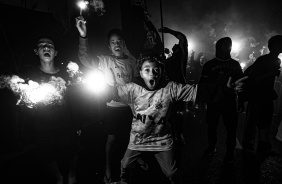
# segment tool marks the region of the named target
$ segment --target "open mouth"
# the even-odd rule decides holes
[[[122,49],[118,46],[113,49],[116,51],[120,51]]]
[[[150,80],[149,81],[150,85],[154,86],[155,85],[155,81],[156,80],[152,79]]]
[[[44,52],[44,57],[50,57],[51,56],[50,53],[46,52],[45,54]]]

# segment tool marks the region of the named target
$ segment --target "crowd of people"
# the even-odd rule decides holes
[[[163,173],[172,184],[182,183],[179,168],[178,158],[184,155],[178,155],[179,145],[185,145],[182,126],[185,122],[183,116],[187,103],[200,104],[206,107],[205,120],[208,126],[207,132],[208,146],[202,156],[211,158],[216,151],[217,137],[217,128],[220,117],[222,117],[227,135],[224,162],[230,165],[234,160],[234,153],[238,121],[238,113],[246,111],[246,119],[242,143],[244,155],[257,155],[263,159],[276,154],[272,149],[269,135],[274,109],[273,101],[279,98],[274,89],[275,78],[280,75],[280,61],[277,56],[282,52],[282,35],[277,35],[270,38],[268,42],[269,53],[260,57],[249,67],[244,72],[239,63],[231,57],[232,41],[229,37],[220,38],[215,45],[215,57],[208,61],[200,51],[196,60],[194,51],[191,54],[189,63],[196,72],[193,78],[187,74],[188,50],[189,42],[184,34],[166,27],[160,28],[159,32],[174,35],[180,42],[175,44],[167,57],[149,50],[144,50],[137,59],[132,56],[126,46],[125,38],[121,29],[111,29],[107,35],[108,46],[111,55],[96,55],[90,51],[86,22],[80,18],[75,21],[79,33],[78,60],[87,68],[100,69],[104,73],[109,93],[100,101],[103,114],[101,119],[107,139],[105,146],[104,183],[127,184],[131,182],[131,170],[137,163],[146,170],[151,165],[142,159],[144,154],[155,157]],[[77,182],[76,171],[79,147],[78,137],[82,131],[81,119],[74,117],[77,113],[71,107],[73,90],[71,86],[64,95],[64,103],[52,105],[40,105],[35,110],[23,106],[20,112],[25,114],[25,120],[33,122],[36,138],[38,157],[41,163],[48,168],[57,184],[73,184]],[[36,41],[35,53],[38,57],[38,66],[22,73],[22,77],[38,82],[44,82],[52,76],[59,77],[68,82],[69,75],[54,62],[58,53],[55,41],[50,35],[41,35]],[[118,136],[126,137],[128,145],[122,147],[124,155],[120,158],[114,157]],[[112,167],[114,159],[120,159],[120,171],[114,171]],[[120,172],[120,178],[116,182],[112,172]],[[254,149],[256,134],[258,134],[258,146]],[[281,140],[281,129],[277,133],[277,139]],[[120,135],[126,132],[126,136]]]

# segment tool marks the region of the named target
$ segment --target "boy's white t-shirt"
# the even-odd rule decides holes
[[[127,59],[118,59],[113,56],[108,56],[100,55],[102,56],[97,56],[99,59],[99,64],[98,68],[104,72],[106,81],[110,86],[114,86],[115,82],[117,86],[124,85],[132,81],[132,78],[138,76],[138,73],[136,67],[136,60],[133,56],[129,55]],[[114,107],[119,107],[128,106],[125,104],[120,102],[112,101],[106,104],[109,106]]]
[[[197,90],[197,86],[186,85],[173,82],[169,82],[166,86],[154,91],[150,91],[141,86],[131,82],[123,86],[118,86],[118,96],[120,97],[121,101],[129,105],[133,113],[133,118],[131,127],[130,138],[128,149],[142,151],[166,151],[171,149],[173,145],[172,128],[171,116],[173,103],[177,101],[195,101]]]

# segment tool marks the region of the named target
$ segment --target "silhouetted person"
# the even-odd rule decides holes
[[[173,81],[178,83],[185,84],[187,83],[186,78],[186,68],[188,60],[188,42],[186,36],[182,33],[178,31],[175,31],[169,28],[165,27],[159,29],[159,32],[168,33],[176,37],[179,41],[179,43],[173,46],[171,55],[167,58],[165,62],[166,66],[166,71],[169,80]],[[179,149],[176,149],[177,154],[178,158],[182,155],[178,154],[181,153],[181,149],[183,144],[185,144],[185,140],[183,134],[183,128],[184,114],[186,106],[186,102],[180,101],[174,104],[174,108],[173,114],[174,120],[173,127],[175,140],[178,144],[177,143]]]
[[[242,143],[243,149],[245,153],[252,153],[255,149],[254,150],[255,139],[258,132],[258,142],[256,152],[260,156],[265,157],[272,154],[272,147],[269,138],[269,131],[271,126],[274,107],[273,101],[277,99],[277,95],[274,89],[275,78],[280,75],[280,66],[281,62],[278,57],[279,53],[282,53],[282,35],[278,35],[270,38],[268,42],[268,46],[270,53],[259,57],[254,63],[245,70],[244,75],[248,76],[248,80],[246,82],[246,99],[247,103],[246,118]]]
[[[193,78],[192,80],[196,83],[198,83],[200,79],[202,71],[203,66],[206,62],[206,58],[204,56],[203,52],[201,52],[199,53],[197,58],[196,60],[194,59],[195,55],[195,53],[196,52],[192,51],[190,59],[191,64],[193,68]]]
[[[202,73],[199,84],[205,84],[208,86],[206,90],[207,94],[207,99],[202,102],[207,102],[206,122],[208,126],[208,146],[204,153],[204,156],[212,156],[216,150],[217,136],[217,128],[221,115],[226,129],[227,134],[226,147],[226,152],[225,156],[224,161],[228,163],[232,163],[233,161],[234,150],[236,145],[236,133],[238,121],[238,116],[236,99],[237,99],[236,93],[234,89],[227,88],[226,85],[231,76],[232,81],[235,81],[243,76],[243,73],[239,63],[236,60],[232,59],[230,54],[232,46],[232,41],[229,37],[225,37],[218,40],[216,44],[216,49],[215,58],[207,62],[203,67]]]
[[[176,37],[179,41],[179,43],[174,45],[172,49],[172,55],[166,59],[165,64],[166,62],[166,71],[169,78],[172,81],[184,84],[186,83],[186,69],[188,58],[188,42],[186,36],[182,33],[178,31],[175,31],[169,28],[165,27],[159,29],[159,32],[168,33]]]

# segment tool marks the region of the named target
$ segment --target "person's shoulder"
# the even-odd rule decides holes
[[[202,66],[204,67],[208,67],[216,62],[217,62],[219,61],[215,58],[209,60]]]
[[[126,60],[131,64],[135,64],[136,62],[136,58],[135,57],[131,55],[127,55],[127,59]]]
[[[240,65],[239,61],[232,58],[229,60],[230,62],[236,65]]]

